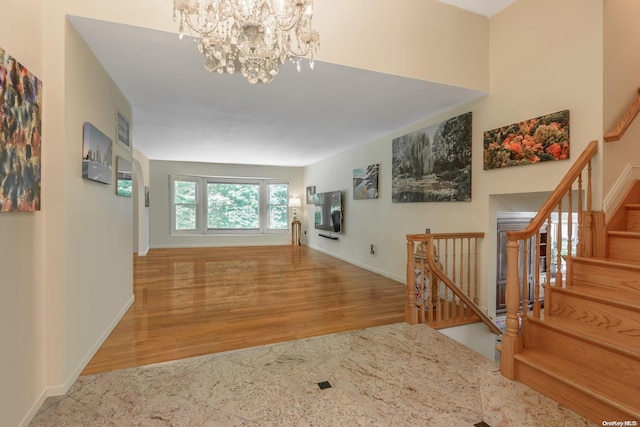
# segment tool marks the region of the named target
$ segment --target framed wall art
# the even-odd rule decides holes
[[[116,194],[119,196],[128,197],[132,197],[132,166],[131,162],[120,156],[117,156],[117,161],[116,168],[117,166],[116,181]]]
[[[354,169],[353,174],[353,200],[370,199],[378,199],[378,176],[379,164],[374,164],[363,168]]]
[[[472,113],[470,112],[394,139],[392,143],[392,203],[471,201],[471,151],[472,129]]]
[[[546,161],[569,159],[570,150],[569,135],[569,109],[513,124],[492,130],[484,132],[484,170],[516,166],[534,164]]]
[[[90,123],[86,121],[83,126],[83,178],[106,184],[111,184],[113,180],[113,147],[112,140]]]
[[[307,187],[306,188],[306,203],[309,204],[313,204],[315,203],[315,199],[316,187],[314,186],[309,186]]]
[[[120,145],[129,151],[131,151],[130,128],[128,120],[121,114],[119,110],[116,109],[116,128],[117,140]]]
[[[41,191],[42,101],[42,81],[0,47],[0,165],[0,212],[20,211],[25,212],[40,210]]]

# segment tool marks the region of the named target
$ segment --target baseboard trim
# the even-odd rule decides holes
[[[199,244],[195,243],[191,244],[170,244],[150,245],[148,249],[169,249],[192,248],[222,247],[233,247],[256,246],[287,246],[292,244],[288,241],[286,242],[273,242],[265,243],[261,242],[241,243],[236,243],[228,244],[230,243],[214,244]]]
[[[635,180],[640,180],[640,165],[632,164],[628,164],[608,194],[603,201],[603,210],[606,218],[610,218],[622,201],[627,191],[631,186]]]
[[[311,245],[306,245],[311,248],[318,251],[351,264],[364,269],[383,276],[396,281],[406,286],[406,277],[400,277],[362,263],[342,256],[318,247]]]
[[[42,406],[44,402],[48,397],[61,396],[67,393],[73,384],[101,346],[125,314],[135,301],[135,295],[131,296],[101,336],[88,352],[72,373],[63,384],[45,387],[23,418],[18,427],[28,426]]]
[[[41,393],[25,415],[18,425],[18,427],[27,427],[36,415],[40,409],[46,399],[49,395],[48,388],[44,388]]]
[[[132,306],[135,300],[135,296],[132,294],[125,304],[108,326],[100,337],[83,358],[74,371],[72,372],[63,385],[52,387],[48,396],[56,396],[66,394],[76,380],[84,369],[95,355],[99,349],[101,347],[131,306]]]

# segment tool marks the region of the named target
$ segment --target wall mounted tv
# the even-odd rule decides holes
[[[340,191],[331,191],[333,192],[317,193],[315,195],[315,229],[328,231],[338,233],[342,232],[343,224],[343,214],[342,195]]]

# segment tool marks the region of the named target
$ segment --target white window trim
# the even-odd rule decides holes
[[[263,233],[265,234],[276,233],[274,234],[283,233],[288,233],[290,230],[291,219],[289,216],[288,200],[290,196],[288,193],[284,206],[286,207],[287,213],[286,228],[279,229],[273,228],[269,228],[269,207],[273,205],[269,203],[269,185],[287,184],[287,189],[289,194],[290,185],[289,181],[272,179],[273,180],[264,180],[263,183],[262,189],[264,193],[263,198],[264,202],[264,206],[261,210],[261,225],[264,225],[264,229]],[[279,206],[275,204],[273,206]]]
[[[170,201],[171,221],[170,225],[171,235],[235,235],[258,234],[286,234],[290,232],[290,213],[287,205],[287,227],[280,229],[269,228],[269,185],[278,184],[286,184],[290,191],[291,181],[284,179],[254,178],[215,177],[184,175],[170,175]],[[208,229],[207,208],[207,185],[210,183],[255,184],[259,184],[259,227],[255,229]],[[196,182],[196,228],[192,230],[176,230],[175,181]]]
[[[178,175],[171,175],[169,180],[170,192],[170,210],[171,218],[170,229],[172,235],[186,235],[203,234],[200,225],[202,214],[201,182],[201,178],[192,176]],[[195,182],[196,186],[196,227],[193,229],[176,229],[175,188],[175,182],[177,181]]]

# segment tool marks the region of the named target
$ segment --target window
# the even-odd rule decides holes
[[[260,187],[260,183],[239,183],[207,182],[207,192],[208,210],[207,214],[208,222],[208,229],[213,230],[259,230],[260,226],[259,204]]]
[[[268,223],[270,229],[279,230],[288,230],[288,209],[287,205],[288,197],[288,184],[282,183],[278,184],[268,184]]]
[[[172,176],[171,180],[172,186],[172,229],[174,233],[195,233],[199,234],[212,233],[254,233],[287,232],[289,223],[287,202],[288,198],[288,182],[282,181],[259,179],[249,179]]]
[[[173,222],[175,231],[196,231],[198,219],[198,182],[192,178],[175,178],[172,180]]]

